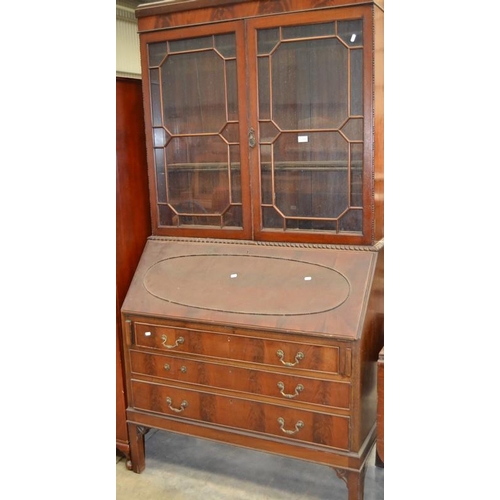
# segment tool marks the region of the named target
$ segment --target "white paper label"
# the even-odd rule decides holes
[[[308,136],[306,135],[299,135],[298,138],[298,142],[301,143],[307,143],[308,141]]]

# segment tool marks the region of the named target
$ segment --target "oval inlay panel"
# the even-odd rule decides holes
[[[302,261],[263,256],[235,255],[186,255],[169,258],[158,262],[149,268],[144,277],[143,284],[149,293],[160,299],[185,306],[231,313],[266,315],[300,315],[317,313],[334,309],[347,300],[350,292],[350,286],[347,278],[333,268]]]

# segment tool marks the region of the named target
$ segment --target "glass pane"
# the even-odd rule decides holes
[[[272,122],[259,122],[260,129],[259,140],[262,143],[269,143],[273,141],[277,137],[280,132]]]
[[[354,141],[358,141],[363,140],[363,118],[352,118],[343,126],[341,130],[346,136],[350,140]]]
[[[354,207],[363,207],[363,144],[351,144],[351,196],[350,205]]]
[[[227,103],[228,113],[227,119],[233,121],[238,120],[238,103],[237,80],[237,73],[236,60],[231,60],[225,62],[226,68],[226,75],[227,97]]]
[[[194,214],[206,214],[207,212],[204,206],[192,199],[187,200],[178,202],[172,205],[174,209],[179,215]]]
[[[282,35],[283,39],[304,38],[308,38],[320,36],[331,36],[335,35],[335,25],[334,21],[329,23],[311,25],[284,27],[282,29]]]
[[[161,204],[158,205],[159,225],[162,226],[176,226],[178,222],[178,218],[173,210],[167,205]]]
[[[220,132],[226,121],[226,106],[224,74],[224,60],[213,51],[198,52],[169,56],[161,67],[163,101],[164,106],[163,113],[166,128],[172,134]]]
[[[273,202],[272,173],[272,167],[271,163],[272,153],[272,146],[268,145],[260,145],[261,161],[261,195],[263,204],[272,204]]]
[[[351,64],[351,94],[350,111],[351,115],[363,115],[363,54],[362,50],[350,50]]]
[[[276,45],[278,44],[280,35],[279,32],[279,28],[270,28],[272,29],[258,30],[258,55],[269,54]]]
[[[178,218],[179,222],[179,226],[185,226],[202,225],[206,226],[208,225],[212,226],[221,227],[221,216],[193,215],[179,215]]]
[[[337,230],[337,221],[324,221],[293,219],[286,219],[286,229],[316,230],[326,230],[336,232]]]
[[[274,144],[274,162],[276,207],[287,216],[304,217],[338,217],[348,206],[348,159],[349,145],[338,132],[311,132],[306,134],[282,133]]]
[[[153,146],[157,148],[160,147],[164,147],[167,141],[167,135],[164,129],[162,128],[154,128],[153,131],[153,142],[154,142]]]
[[[285,216],[300,217],[310,217],[333,218],[338,217],[348,206],[347,175],[347,169],[333,170],[293,169],[295,170],[277,170],[276,175],[276,206]]]
[[[268,145],[261,145],[260,147],[261,161],[262,165],[271,163],[272,153],[272,146]]]
[[[229,34],[215,36],[215,45],[216,49],[220,52],[223,57],[228,58],[232,58],[236,57],[236,47],[235,36],[234,32]]]
[[[149,63],[149,67],[158,66],[166,55],[167,47],[166,42],[164,42],[149,44],[148,49],[149,47]]]
[[[263,227],[289,230],[360,231],[362,226],[363,141],[364,137],[362,79],[363,75],[362,20],[285,27],[281,28],[282,41],[278,40],[278,32],[262,32],[260,39],[262,53],[273,53],[258,60],[259,110],[259,138],[261,145],[261,190]],[[264,147],[263,142],[273,144]]]
[[[160,67],[150,69],[151,92],[154,154],[156,174],[159,222],[161,226],[172,226],[201,225],[221,228],[225,226],[242,227],[241,189],[241,172],[239,142],[238,87],[236,55],[236,35],[232,33],[190,39],[176,40],[150,45],[149,50],[149,63]]]
[[[172,41],[168,42],[169,44],[169,52],[171,53],[176,52],[198,50],[203,49],[208,49],[213,47],[213,42],[212,35],[208,37],[203,37],[191,39],[179,40]]]
[[[159,69],[150,70],[150,80],[151,98],[152,118],[152,122],[153,126],[157,127],[162,125],[161,110],[160,88],[159,81]]]
[[[242,207],[237,205],[235,207],[234,205],[223,215],[223,225],[231,227],[242,227],[243,220],[242,217]]]
[[[362,232],[362,218],[363,214],[362,210],[354,210],[350,209],[339,221],[339,230],[343,232]]]
[[[272,228],[283,229],[284,225],[284,221],[281,215],[272,207],[262,207],[263,223],[264,228]]]
[[[272,174],[271,163],[266,163],[261,165],[261,196],[262,204],[267,204],[271,205],[273,202]]]
[[[282,43],[272,56],[272,105],[273,119],[282,130],[337,128],[348,118],[348,49],[336,39],[323,39]]]
[[[223,214],[230,204],[229,191],[227,183],[221,182],[217,182],[216,186],[211,194],[211,202],[210,213],[215,213],[219,214]]]
[[[164,154],[164,149],[154,149],[155,161],[156,176],[157,186],[157,202],[166,202],[167,200],[166,177],[165,173]]]
[[[239,141],[239,125],[236,123],[228,123],[221,132],[221,134],[228,142],[229,143],[238,143]]]
[[[231,199],[232,203],[241,203],[242,200],[241,195],[241,172],[240,157],[239,146],[230,146],[230,154],[231,176]]]
[[[348,142],[337,132],[309,132],[290,133],[282,133],[275,142],[274,149],[274,162],[276,167],[283,165],[290,167],[296,166],[301,167],[324,167],[330,169],[340,167],[346,168],[348,157]]]
[[[176,208],[181,202],[193,206],[197,206],[200,211],[194,213],[220,213],[220,200],[226,200],[226,206],[229,202],[228,153],[228,145],[218,136],[203,136],[199,137],[174,137],[165,148],[166,153],[168,190],[168,201]]]
[[[258,58],[258,89],[259,111],[259,119],[270,119],[270,87],[269,64],[269,57],[263,58]]]
[[[337,232],[338,228],[338,222],[336,221],[312,221],[312,229],[315,230],[325,230],[330,231]]]
[[[228,145],[217,135],[212,136],[173,137],[167,145],[165,149],[167,153],[167,163],[169,168],[182,167],[190,167],[194,165],[203,166],[206,168],[218,168],[227,169],[228,153]]]
[[[346,43],[350,46],[361,46],[363,42],[362,20],[352,20],[348,21],[338,21],[338,36]]]

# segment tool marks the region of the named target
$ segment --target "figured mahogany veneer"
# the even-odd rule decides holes
[[[137,376],[148,376],[165,380],[174,380],[182,383],[200,386],[209,386],[228,391],[233,391],[255,395],[265,399],[272,398],[284,401],[288,399],[293,399],[295,403],[302,403],[322,406],[324,411],[328,411],[324,406],[347,411],[350,407],[350,382],[337,379],[332,380],[315,378],[302,373],[296,376],[283,373],[249,368],[236,364],[229,365],[226,361],[211,362],[171,355],[157,355],[142,351],[130,350],[131,372]]]
[[[255,401],[238,396],[234,397],[224,396],[209,392],[184,388],[180,389],[174,386],[132,381],[132,396],[134,408],[191,420],[198,420],[235,430],[252,431],[263,435],[264,440],[274,436],[281,440],[286,439],[297,440],[345,450],[349,450],[349,417],[301,410],[288,405],[279,405]]]
[[[314,345],[305,345],[299,342],[285,342],[281,340],[270,340],[265,338],[265,332],[262,332],[262,337],[252,337],[240,335],[230,335],[184,328],[172,328],[140,322],[134,322],[134,334],[135,344],[140,347],[148,347],[179,352],[196,354],[211,357],[260,363],[271,366],[279,367],[281,362],[277,352],[282,350],[284,363],[293,362],[298,355],[301,359],[296,364],[296,369],[337,373],[339,369],[339,347],[326,347]]]
[[[382,343],[382,291],[383,247],[344,249],[286,246],[256,245],[251,242],[229,243],[216,241],[150,237],[148,241],[122,309],[128,380],[129,407],[127,411],[129,427],[135,437],[132,455],[133,469],[138,473],[145,467],[143,439],[140,432],[143,427],[162,428],[318,462],[334,467],[350,485],[350,495],[359,494],[365,460],[375,439],[376,395],[376,362]],[[334,270],[347,282],[349,292],[346,300],[324,311],[294,315],[271,315],[255,310],[253,314],[205,309],[203,300],[196,306],[180,304],[151,293],[144,284],[152,268],[163,269],[156,264],[181,255],[197,256],[199,273],[209,268],[215,257],[253,256],[257,258],[273,258],[288,266],[287,279],[304,278],[302,264],[314,267],[319,283]],[[266,274],[254,273],[255,281],[235,281],[220,271],[216,283],[206,284],[201,279],[197,296],[202,297],[202,290],[231,285],[235,294],[249,297],[248,290],[257,293],[256,282],[264,293],[285,269],[279,265],[266,269]],[[172,287],[182,287],[186,280],[181,268],[174,275],[158,273],[156,280],[168,282]],[[291,302],[303,296],[303,288],[290,289]]]
[[[140,6],[137,11],[140,37],[152,231],[136,270],[121,310],[128,403],[127,418],[133,471],[140,472],[145,468],[144,431],[152,427],[329,465],[347,485],[349,500],[363,500],[365,463],[377,437],[377,359],[383,342],[383,2],[359,0],[174,0]]]

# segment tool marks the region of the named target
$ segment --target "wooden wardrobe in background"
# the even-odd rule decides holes
[[[129,457],[129,440],[126,422],[126,397],[124,389],[123,359],[120,324],[120,310],[147,238],[151,231],[148,190],[146,149],[141,80],[117,77],[116,82],[116,273],[116,439],[116,448]]]

